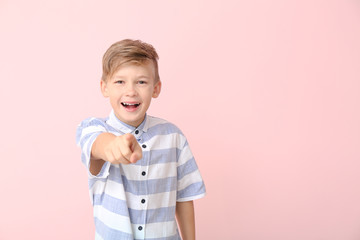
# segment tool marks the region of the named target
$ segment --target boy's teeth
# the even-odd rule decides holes
[[[122,103],[124,106],[135,106],[140,105],[136,103],[130,104],[132,103],[124,103],[126,102]]]

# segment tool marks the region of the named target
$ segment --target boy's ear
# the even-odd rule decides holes
[[[100,80],[100,83],[101,91],[104,97],[109,97],[108,91],[107,84],[104,80]]]
[[[156,84],[155,82],[155,85],[152,97],[155,98],[157,98],[159,95],[161,91],[161,82],[159,79],[159,82],[158,80]]]

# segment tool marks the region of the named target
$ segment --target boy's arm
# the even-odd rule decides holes
[[[195,221],[194,206],[193,201],[188,201],[184,202],[177,202],[176,205],[176,216],[178,224],[180,228],[181,235],[183,240],[195,240]]]
[[[120,136],[116,136],[110,133],[105,132],[100,134],[96,139],[93,144],[91,150],[90,165],[90,169],[91,174],[96,175],[99,173],[105,161],[116,164],[126,164],[135,163],[142,158],[142,151],[140,146],[132,134],[125,134]]]

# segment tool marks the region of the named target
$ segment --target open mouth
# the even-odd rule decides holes
[[[121,103],[123,107],[124,107],[128,110],[133,110],[137,109],[140,105],[140,103],[131,103],[123,102]]]

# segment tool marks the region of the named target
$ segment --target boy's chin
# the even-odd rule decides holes
[[[121,116],[117,116],[119,120],[129,125],[134,127],[138,127],[143,121],[145,117],[145,114],[144,114],[140,116],[134,116],[132,117],[120,115]]]

